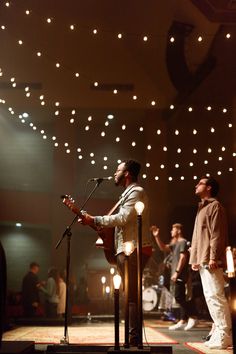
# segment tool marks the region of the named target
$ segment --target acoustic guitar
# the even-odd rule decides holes
[[[115,251],[114,238],[114,228],[105,228],[97,227],[94,225],[89,225],[92,229],[96,231],[98,235],[98,238],[95,243],[97,247],[102,248],[103,248],[104,253],[107,260],[110,264],[115,265],[116,263]],[[63,199],[63,204],[64,204],[73,212],[79,216],[77,217],[82,217],[83,215],[83,211],[81,211],[79,207],[75,204],[75,202],[71,196],[70,196],[65,195]]]

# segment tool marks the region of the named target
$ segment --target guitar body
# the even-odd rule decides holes
[[[115,251],[114,236],[114,228],[103,228],[99,229],[95,226],[88,225],[92,228],[98,233],[99,237],[96,242],[96,246],[102,248],[103,248],[105,256],[107,260],[110,264],[115,265],[116,263]],[[66,196],[63,196],[63,204],[64,204],[71,210],[80,217],[82,214],[81,210],[75,204],[74,200],[69,196],[64,195]]]
[[[103,244],[96,242],[97,247],[102,247],[104,251],[105,256],[107,260],[110,264],[115,265],[116,263],[115,251],[114,236],[114,228],[102,228],[101,230],[97,231],[98,234],[101,239],[102,239],[103,243]]]

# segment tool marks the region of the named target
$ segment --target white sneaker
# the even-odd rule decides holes
[[[217,339],[219,335],[219,332],[215,329],[212,333],[210,338],[209,340],[204,342],[204,345],[208,347],[209,347],[210,344],[215,342]]]
[[[186,324],[187,323],[181,323],[180,321],[175,324],[176,325],[169,326],[169,330],[180,330],[185,328]]]
[[[214,340],[209,343],[208,347],[211,349],[225,349],[230,346],[232,346],[232,336],[225,333],[218,333],[220,334],[216,336]]]
[[[185,332],[186,331],[190,330],[194,327],[195,327],[198,321],[196,319],[190,318],[189,317],[187,325],[184,327]]]

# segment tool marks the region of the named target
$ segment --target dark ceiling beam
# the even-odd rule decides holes
[[[203,82],[213,69],[215,67],[216,61],[215,57],[210,54],[208,54],[207,58],[202,62],[194,73],[190,72],[186,60],[185,54],[186,38],[191,32],[193,28],[191,25],[177,22],[173,22],[169,31],[168,41],[167,45],[166,54],[166,58],[167,68],[169,75],[170,79],[178,92],[174,102],[180,104],[186,101],[187,97]],[[172,35],[175,39],[175,43],[171,43],[169,39]],[[166,117],[173,113],[168,110]]]
[[[236,23],[236,1],[234,0],[192,0],[192,2],[211,22],[230,23]]]

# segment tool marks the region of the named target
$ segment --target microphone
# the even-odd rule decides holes
[[[100,182],[104,181],[105,180],[110,180],[114,178],[111,176],[109,176],[107,177],[93,178],[89,179],[89,182],[93,181]]]

